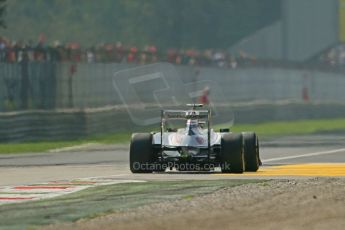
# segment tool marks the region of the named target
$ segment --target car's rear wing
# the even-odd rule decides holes
[[[162,110],[161,113],[161,143],[161,148],[163,148],[163,134],[165,123],[168,120],[184,120],[193,119],[198,120],[199,124],[203,124],[207,123],[208,135],[208,148],[210,151],[210,127],[211,111],[210,109],[206,110],[198,110],[194,109],[197,107],[201,107],[204,105],[200,104],[187,104],[187,106],[194,107],[190,110]]]
[[[189,110],[185,111],[181,110],[163,110],[162,113],[162,118],[165,119],[193,119],[208,120],[209,116],[209,110]]]

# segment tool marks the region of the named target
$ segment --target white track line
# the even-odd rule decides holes
[[[274,158],[263,160],[263,163],[271,162],[275,161],[286,160],[299,158],[315,156],[325,155],[332,154],[340,152],[344,152],[345,150],[345,148],[342,148],[340,149],[331,150],[327,151],[317,152],[304,154],[291,156],[283,157]]]
[[[77,150],[83,150],[83,149],[99,145],[100,144],[94,143],[86,143],[88,144],[84,144],[68,147],[66,147],[54,149],[49,150],[48,152],[52,153],[56,153]]]
[[[113,174],[115,175],[103,176],[99,176],[84,178],[82,179],[93,179],[106,178],[110,178],[117,179],[117,177],[122,177],[132,175],[130,174]],[[142,180],[139,182],[144,182],[146,181],[142,181]],[[136,179],[135,182],[137,182]]]

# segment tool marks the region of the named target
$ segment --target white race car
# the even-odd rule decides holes
[[[199,109],[203,104],[189,104],[192,108],[188,110],[163,110],[161,113],[161,128],[160,132],[144,133],[137,133],[133,134],[130,146],[130,170],[134,173],[143,173],[160,172],[164,171],[168,168],[183,171],[210,171],[220,166],[222,173],[242,173],[245,171],[256,172],[261,164],[259,153],[259,143],[256,134],[252,132],[233,133],[226,129],[221,129],[217,132],[210,128],[211,110],[209,109],[205,110]],[[185,126],[179,129],[173,128],[168,128],[169,122],[173,122],[177,120],[184,121]]]

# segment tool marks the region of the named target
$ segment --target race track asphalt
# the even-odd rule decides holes
[[[0,176],[1,174],[0,186],[31,184],[57,180],[72,180],[77,178],[94,177],[106,177],[120,179],[161,180],[211,179],[256,178],[262,179],[281,178],[292,178],[322,176],[345,176],[345,136],[338,134],[324,134],[318,135],[295,136],[266,138],[261,141],[260,152],[263,163],[263,165],[257,173],[246,173],[242,175],[236,174],[220,174],[219,172],[209,173],[184,173],[176,172],[145,174],[133,174],[129,171],[128,162],[128,145],[90,145],[74,149],[67,149],[54,151],[46,153],[4,154],[0,155]]]

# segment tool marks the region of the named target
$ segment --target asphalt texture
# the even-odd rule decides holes
[[[340,134],[321,134],[319,135],[312,135],[264,138],[260,143],[260,153],[263,164],[260,172],[243,175],[232,175],[226,178],[218,172],[208,173],[187,173],[175,172],[144,174],[132,174],[129,170],[129,164],[128,145],[90,145],[73,148],[58,150],[45,153],[5,154],[0,155],[0,186],[38,183],[57,180],[69,180],[78,178],[93,177],[108,177],[118,179],[162,180],[206,179],[232,178],[261,178],[265,179],[274,178],[285,178],[305,176],[310,174],[287,173],[279,174],[261,174],[267,169],[278,166],[286,166],[298,164],[304,164],[345,163],[345,136]],[[337,167],[343,168],[342,164]],[[324,176],[333,176],[328,174]]]

